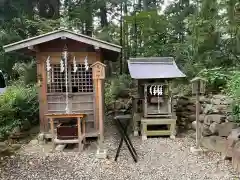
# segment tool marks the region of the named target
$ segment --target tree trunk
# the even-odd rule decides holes
[[[143,9],[144,11],[148,11],[149,0],[143,0]]]
[[[142,9],[142,0],[138,0],[138,10],[141,11]]]
[[[124,69],[123,70],[124,72],[128,72],[127,64],[127,60],[129,57],[129,34],[128,23],[126,22],[124,22],[124,29],[123,27],[124,33],[123,32],[124,38],[123,38],[124,40],[123,44],[124,48],[124,60],[123,65]],[[127,1],[125,1],[124,6],[124,16],[127,16],[128,14],[128,10]]]
[[[106,2],[104,1],[100,8],[100,19],[101,27],[103,28],[108,26],[107,13]]]
[[[122,15],[123,11],[123,3],[121,3],[121,8],[120,13],[121,11],[120,26],[120,46],[124,47],[123,46],[123,41],[124,43],[123,36],[124,38],[123,34],[124,34],[123,30],[124,32],[123,27],[123,13]],[[123,50],[121,50],[120,58],[119,62],[120,66],[119,64],[120,68],[120,74],[124,73],[123,72],[123,59],[124,55],[123,54]]]
[[[85,22],[85,29],[86,35],[91,36],[92,36],[93,30],[93,13],[92,8],[91,4],[92,6],[92,1],[90,0],[86,0],[85,3],[86,7],[86,11],[88,15],[87,16]]]

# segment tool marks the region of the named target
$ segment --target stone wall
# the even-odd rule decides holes
[[[230,113],[231,113],[230,109],[231,99],[224,95],[219,94],[217,95],[200,96],[200,108],[199,106],[200,115],[199,119],[201,123],[202,133],[203,136],[219,135],[220,136],[229,136],[228,132],[223,132],[227,129],[231,129],[234,123],[230,123],[231,119]],[[177,97],[176,100],[175,109],[177,117],[177,124],[178,126],[180,131],[182,130],[195,129],[196,127],[196,118],[195,114],[196,110],[196,106],[195,105],[196,101],[195,97]],[[230,128],[225,128],[228,127]]]

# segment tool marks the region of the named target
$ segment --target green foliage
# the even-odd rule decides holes
[[[233,100],[232,104],[231,105],[233,119],[237,122],[240,122],[240,71],[234,71],[233,74],[227,84],[227,87],[226,92]]]
[[[229,80],[227,84],[227,89],[226,93],[230,96],[234,98],[239,98],[240,100],[240,71],[235,71],[231,74],[233,74]]]
[[[224,89],[226,86],[230,78],[231,78],[232,72],[231,70],[222,68],[220,67],[216,67],[218,68],[206,69],[201,70],[197,76],[205,78],[207,80],[206,89],[210,90],[211,91],[216,91],[218,92]]]
[[[37,98],[37,90],[35,86],[25,87],[26,86],[20,83],[22,82],[17,82],[13,85],[8,87],[6,92],[2,95],[0,97],[0,138],[6,137],[10,133],[13,128],[19,126],[21,127],[24,123],[28,122],[33,125],[37,123],[38,117],[38,106],[39,106]]]
[[[121,97],[125,97],[130,95],[130,90],[133,86],[133,83],[131,78],[129,75],[123,74],[124,75],[120,75],[107,80],[105,83],[105,103],[107,107],[108,108],[117,98]]]
[[[192,93],[192,85],[188,82],[177,81],[173,81],[172,86],[172,94],[175,95],[185,96],[186,95],[191,95]]]
[[[16,77],[17,76],[18,76],[20,81],[22,81],[25,85],[34,84],[36,83],[37,79],[37,74],[36,76],[37,72],[36,65],[35,61],[32,61],[28,63],[16,63],[13,67],[13,71]]]

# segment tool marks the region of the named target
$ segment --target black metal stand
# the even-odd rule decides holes
[[[121,136],[121,138],[117,151],[115,158],[115,160],[116,162],[119,155],[123,142],[123,140],[124,140],[132,157],[135,162],[137,162],[138,158],[138,156],[134,147],[133,146],[133,145],[128,135],[128,132],[127,132],[129,124],[130,124],[130,118],[123,117],[123,116],[127,116],[129,115],[125,115],[121,116],[117,116],[114,118],[116,123],[117,128]],[[121,124],[121,120],[122,120],[126,121],[125,126],[122,122]]]

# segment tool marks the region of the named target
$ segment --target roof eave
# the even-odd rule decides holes
[[[64,37],[81,42],[95,46],[101,48],[110,50],[116,52],[121,52],[122,47],[117,45],[112,44],[107,42],[96,39],[86,36],[75,33],[70,31],[64,30],[57,30],[59,31],[55,31],[45,34],[31,38],[17,42],[7,45],[3,46],[3,48],[5,52],[9,52],[17,50],[22,49],[39,44],[53,40],[63,37]]]
[[[187,76],[180,76],[176,77],[166,77],[162,78],[156,77],[131,77],[134,79],[140,80],[143,79],[141,80],[146,79],[175,79],[180,78],[184,78]]]

